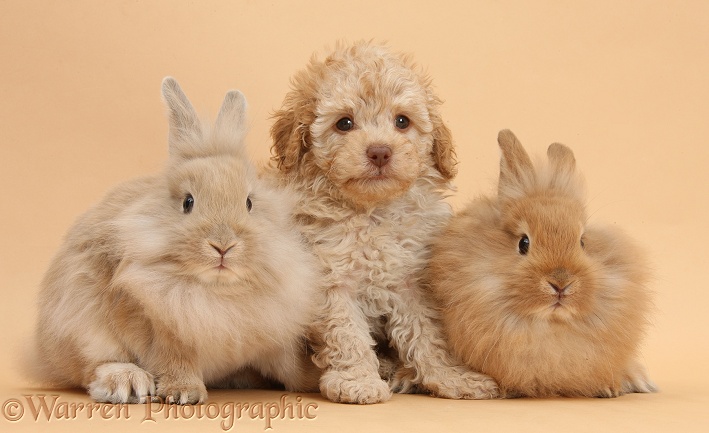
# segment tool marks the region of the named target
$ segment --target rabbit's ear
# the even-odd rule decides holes
[[[193,137],[201,135],[201,125],[194,109],[184,93],[175,79],[171,77],[165,77],[162,83],[162,95],[169,111],[169,145],[171,154],[179,153],[183,153],[181,148],[192,141]]]
[[[240,147],[246,128],[246,118],[247,104],[246,99],[240,91],[236,90],[231,90],[226,94],[215,123],[215,130],[219,133],[225,135],[228,143],[235,145]]]
[[[576,163],[574,155],[571,149],[564,145],[559,143],[553,143],[548,147],[547,154],[549,160],[550,174],[550,186],[554,188],[566,191],[580,200],[584,198],[584,191],[582,179],[576,173]]]
[[[245,96],[239,90],[232,90],[227,92],[219,112],[216,122],[217,127],[230,124],[236,124],[240,125],[245,122],[247,105]]]
[[[500,165],[500,176],[498,190],[499,195],[503,197],[515,197],[523,194],[525,187],[534,176],[534,172],[532,163],[528,155],[514,134],[509,130],[506,129],[499,132],[498,137],[498,143],[502,153]]]
[[[547,154],[549,160],[555,172],[569,174],[574,172],[575,168],[575,158],[571,149],[564,145],[559,143],[553,143],[548,147]]]

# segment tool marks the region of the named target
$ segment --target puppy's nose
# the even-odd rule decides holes
[[[379,167],[385,166],[389,161],[392,154],[390,147],[386,146],[370,146],[367,150],[366,154],[371,163]]]

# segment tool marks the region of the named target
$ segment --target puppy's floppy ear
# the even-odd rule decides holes
[[[294,89],[287,94],[282,107],[273,116],[275,122],[271,129],[271,136],[273,140],[273,144],[271,148],[272,160],[276,162],[279,169],[286,172],[290,171],[299,164],[303,154],[307,152],[311,144],[310,127],[315,118],[314,112],[315,104],[315,98],[312,94],[312,86],[308,86],[308,78],[301,75],[294,80]]]
[[[443,122],[439,109],[442,101],[434,92],[431,78],[425,73],[419,70],[419,79],[425,89],[426,95],[426,99],[430,120],[432,124],[433,147],[431,152],[435,168],[437,169],[446,180],[451,180],[457,175],[457,160],[451,133],[449,129]],[[411,65],[412,68],[416,69],[416,65]]]
[[[430,111],[430,116],[433,126],[433,147],[432,154],[436,169],[441,173],[446,180],[450,180],[454,178],[457,172],[456,165],[457,161],[452,139],[452,135],[449,129],[444,123],[439,113],[435,109]]]

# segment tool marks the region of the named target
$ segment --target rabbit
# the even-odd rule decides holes
[[[652,304],[648,288],[649,266],[643,252],[622,232],[614,228],[588,224],[584,204],[584,182],[576,170],[574,155],[568,147],[557,143],[550,145],[547,152],[548,164],[538,164],[536,169],[516,137],[508,129],[499,132],[498,141],[502,153],[497,198],[483,197],[474,201],[452,218],[442,235],[436,240],[427,272],[431,292],[439,307],[451,349],[459,359],[473,369],[496,378],[503,397],[542,397],[565,396],[614,397],[633,392],[655,392],[656,388],[637,359],[641,340],[649,323]]]
[[[177,82],[169,76],[162,81],[162,94],[169,111],[169,161],[161,174],[127,182],[112,190],[102,201],[80,217],[68,233],[41,284],[32,371],[44,382],[63,386],[84,387],[96,402],[142,403],[158,397],[170,403],[193,404],[207,400],[206,386],[222,388],[241,383],[253,383],[253,371],[282,384],[287,391],[318,391],[319,370],[311,363],[304,336],[317,304],[319,266],[294,227],[291,215],[293,192],[273,189],[259,180],[244,147],[246,98],[238,91],[228,92],[213,127],[201,123]]]

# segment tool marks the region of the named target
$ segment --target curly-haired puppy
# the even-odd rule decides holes
[[[320,382],[321,393],[332,401],[352,403],[377,403],[391,398],[390,387],[380,377],[375,345],[383,342],[397,353],[401,367],[392,379],[392,389],[404,392],[422,388],[438,396],[452,398],[488,398],[498,395],[495,381],[456,364],[449,354],[433,307],[420,286],[419,275],[429,259],[429,244],[450,216],[450,208],[442,200],[455,173],[455,156],[448,128],[444,125],[438,111],[440,101],[432,92],[430,79],[421,74],[408,58],[392,53],[382,46],[364,42],[338,47],[325,60],[312,59],[306,69],[297,73],[271,131],[274,142],[272,149],[281,182],[296,186],[303,196],[297,213],[305,235],[328,270],[326,300],[315,328],[316,363],[325,370]]]

